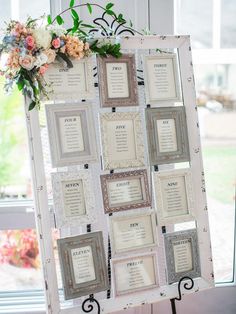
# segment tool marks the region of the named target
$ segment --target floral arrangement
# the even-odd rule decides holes
[[[39,252],[37,239],[36,232],[30,228],[26,230],[10,230],[1,232],[1,237],[2,239],[0,245],[0,263],[8,263],[14,266],[26,268],[39,268]]]
[[[98,35],[110,36],[114,36],[114,30],[127,23],[122,14],[116,14],[113,10],[114,4],[109,3],[104,7],[95,3],[91,4],[87,3],[75,5],[75,0],[70,0],[69,7],[60,13],[53,19],[49,15],[46,22],[42,22],[43,19],[34,19],[30,18],[24,23],[12,20],[7,26],[0,47],[0,55],[3,62],[6,59],[0,72],[6,78],[5,91],[10,91],[15,83],[20,91],[30,99],[29,111],[40,106],[40,99],[41,95],[47,96],[48,90],[47,85],[44,79],[44,75],[50,64],[56,60],[60,62],[64,62],[68,67],[73,67],[73,59],[80,59],[88,56],[92,53],[97,53],[104,57],[111,55],[117,57],[121,57],[120,44],[116,42],[104,42],[93,38],[90,31],[100,29]],[[87,7],[89,14],[92,14],[93,7],[99,7],[103,12],[103,17],[105,13],[112,18],[113,29],[96,22],[96,25],[87,24],[82,21],[77,13],[76,9],[83,6]],[[66,29],[61,26],[64,22],[62,15],[69,11],[71,14],[73,25],[70,29]],[[132,27],[131,21],[129,29],[138,33]],[[119,24],[115,26],[114,22]]]
[[[8,25],[0,48],[2,52],[6,53],[7,55],[5,67],[0,73],[5,76],[6,80],[5,88],[7,91],[12,88],[13,83],[16,83],[19,89],[23,91],[23,94],[28,96],[31,100],[29,110],[33,109],[37,104],[39,107],[40,97],[40,93],[47,95],[44,82],[43,77],[49,66],[56,59],[60,61],[65,61],[68,67],[72,67],[73,66],[70,58],[80,59],[90,54],[89,44],[86,42],[79,39],[78,37],[66,34],[66,30],[61,27],[49,25],[43,27],[39,27],[35,20],[29,19],[26,24],[15,21],[11,21]]]

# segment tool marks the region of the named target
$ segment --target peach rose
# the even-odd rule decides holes
[[[45,51],[44,50],[44,54],[47,56],[48,60],[47,58],[47,63],[53,63],[55,60],[56,56],[56,52],[54,50],[50,49],[49,49]]]
[[[24,68],[27,70],[31,70],[34,66],[35,57],[34,59],[34,57],[30,55],[26,55],[25,57],[20,57],[19,60],[19,64]]]
[[[39,68],[39,73],[42,75],[44,75],[47,70],[49,66],[48,64],[45,64]]]

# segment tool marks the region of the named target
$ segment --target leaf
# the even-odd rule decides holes
[[[62,25],[64,22],[63,18],[59,15],[57,15],[56,20],[59,25]]]
[[[72,33],[76,32],[77,31],[79,26],[79,22],[78,19],[73,19],[74,23],[74,25],[72,29]]]
[[[114,11],[107,9],[106,12],[108,15],[115,16],[116,18],[116,15]]]
[[[21,91],[24,87],[25,83],[24,80],[20,79],[19,79],[17,83],[18,90]]]
[[[79,20],[79,17],[77,12],[73,9],[71,9],[72,17],[75,19]]]
[[[91,29],[95,27],[92,25],[82,23],[81,26],[88,28],[92,28]]]
[[[126,22],[126,21],[123,16],[123,14],[119,14],[117,18],[117,22],[122,23]]]
[[[48,15],[47,17],[47,21],[49,25],[53,23],[52,22],[51,15]]]
[[[87,7],[90,14],[92,14],[92,8],[91,4],[87,3]]]
[[[73,0],[71,0],[70,3],[69,7],[70,6],[71,9],[74,5],[75,1]]]
[[[133,24],[131,20],[129,20],[129,23],[130,27],[133,27]]]
[[[28,109],[30,111],[35,108],[36,104],[36,102],[34,101],[32,101],[29,106]]]
[[[111,9],[114,5],[113,3],[108,3],[106,6],[106,10],[107,10]]]

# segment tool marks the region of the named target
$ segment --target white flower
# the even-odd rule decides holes
[[[44,64],[47,63],[48,59],[48,56],[44,53],[40,53],[36,58],[35,62],[34,63],[35,66],[38,67],[39,67]]]
[[[59,25],[51,25],[53,24],[49,25],[48,24],[47,29],[52,33],[50,34],[55,34],[59,37],[60,37],[66,33],[66,29]]]
[[[48,49],[50,47],[52,38],[50,31],[44,28],[38,28],[33,31],[33,35],[35,39],[37,47],[40,48]]]

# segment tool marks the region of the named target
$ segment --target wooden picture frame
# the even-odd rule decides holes
[[[112,259],[112,267],[114,296],[117,297],[127,294],[153,289],[158,287],[157,264],[157,258],[155,253],[149,253],[149,254],[133,256],[121,259]]]
[[[149,190],[147,173],[146,169],[141,169],[143,170],[138,170],[123,172],[102,175],[100,176],[101,182],[102,191],[104,208],[104,212],[107,213],[132,209],[147,207],[151,207],[151,200]],[[125,200],[125,195],[127,197]]]
[[[148,139],[149,159],[151,165],[165,164],[183,162],[190,160],[186,116],[184,106],[177,106],[175,107],[171,107],[149,108],[146,109],[146,123]]]
[[[144,72],[145,85],[146,103],[152,105],[158,104],[160,101],[162,104],[166,101],[181,101],[180,86],[178,71],[177,58],[175,53],[159,53],[157,54],[143,56]]]
[[[141,119],[141,116],[139,112],[116,112],[112,113],[106,113],[100,114],[101,139],[102,143],[103,157],[103,169],[105,170],[109,169],[130,168],[135,168],[144,166],[145,162],[144,153],[144,142]]]
[[[47,123],[51,157],[52,167],[60,167],[98,162],[96,135],[95,136],[94,122],[92,108],[91,109],[92,103],[85,103],[50,104],[45,106],[46,110]]]
[[[121,58],[117,58],[110,56],[104,57],[98,56],[97,59],[98,70],[99,84],[100,97],[101,107],[117,107],[138,106],[138,94],[136,73],[135,58],[134,54],[128,53],[130,54],[122,54]]]
[[[107,270],[105,260],[105,254],[104,250],[102,232],[98,230],[98,232],[84,234],[73,237],[63,238],[57,240],[59,256],[61,268],[64,293],[65,300],[72,299],[106,290],[110,287],[109,286],[107,275]]]
[[[56,219],[57,228],[68,227],[76,226],[88,223],[93,223],[95,220],[95,200],[93,187],[92,182],[92,178],[90,170],[81,170],[77,172],[57,172],[51,174],[52,182],[53,200]]]
[[[112,256],[136,250],[149,249],[154,248],[157,244],[156,218],[155,214],[153,210],[144,210],[144,211],[137,213],[136,212],[128,215],[117,215],[109,216],[110,235],[112,252]]]
[[[180,169],[168,171],[154,172],[152,173],[154,186],[154,191],[158,222],[159,225],[173,224],[188,221],[194,219],[194,194],[193,187],[191,170],[187,168],[188,169]]]
[[[182,277],[187,276],[193,279],[201,276],[200,261],[199,251],[198,244],[197,229],[190,229],[192,230],[187,230],[164,234],[165,252],[166,256],[167,276],[168,285],[179,281]]]
[[[94,84],[93,69],[93,57],[87,57],[79,60],[72,60],[73,67],[69,68],[58,62],[50,64],[48,70],[44,73],[45,87],[47,91],[48,89],[47,97],[42,95],[42,100],[48,100],[52,101],[59,100],[73,101],[76,99],[77,101],[82,100],[93,99],[95,96]]]

